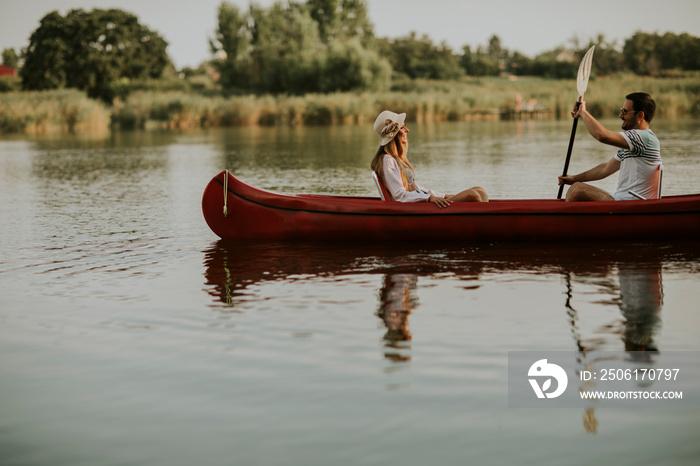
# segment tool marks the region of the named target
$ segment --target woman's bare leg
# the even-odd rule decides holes
[[[475,187],[463,191],[457,194],[445,197],[452,202],[488,202],[488,195],[484,189],[480,187]]]

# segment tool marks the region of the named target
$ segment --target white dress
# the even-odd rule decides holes
[[[401,176],[401,167],[394,157],[386,154],[383,159],[383,181],[385,186],[395,201],[404,202],[426,202],[432,194],[437,197],[444,197],[444,194],[428,189],[422,187],[415,182],[415,173],[408,165],[403,168],[409,186],[408,190],[404,187]]]

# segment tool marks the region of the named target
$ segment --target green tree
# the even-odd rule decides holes
[[[358,0],[340,0],[328,1],[310,0],[305,3],[289,2],[276,2],[267,9],[253,3],[246,13],[225,1],[219,6],[218,26],[215,36],[210,42],[212,52],[219,57],[215,62],[221,74],[220,84],[229,92],[261,92],[286,93],[326,92],[330,91],[388,87],[387,81],[391,66],[369,46],[372,37],[371,24],[367,19],[365,2]]]
[[[411,78],[434,79],[438,80],[447,79],[457,79],[463,76],[464,72],[457,57],[446,43],[435,45],[427,35],[419,37],[416,32],[412,32],[407,36],[392,39],[383,39],[379,41],[382,55],[387,57],[394,70]]]
[[[700,39],[685,33],[679,35],[672,33],[666,33],[662,35],[645,33],[639,31],[626,40],[622,52],[626,66],[632,71],[641,75],[658,75],[667,70],[700,70]]]
[[[500,69],[505,67],[505,61],[508,56],[508,52],[501,44],[501,39],[496,35],[494,35],[489,38],[489,43],[487,49],[487,54],[490,59],[498,64]]]
[[[660,70],[660,64],[656,54],[658,35],[640,32],[636,32],[635,34],[625,41],[623,48],[624,61],[627,68],[636,74],[643,75],[647,75],[658,74]]]
[[[488,49],[485,49],[481,46],[477,47],[476,51],[472,53],[470,48],[467,45],[463,50],[463,54],[460,61],[467,75],[474,76],[494,76],[499,74],[499,62],[489,53]]]
[[[30,44],[23,54],[24,58],[24,65],[21,71],[22,85],[25,90],[46,90],[66,87],[67,81],[66,62],[70,55],[66,41],[65,19],[55,10],[41,18],[39,28],[34,31],[30,38]]]
[[[625,65],[623,55],[618,49],[615,43],[606,41],[604,34],[599,34],[596,39],[589,42],[585,47],[581,48],[576,51],[580,60],[591,46],[595,45],[594,58],[592,64],[593,73],[602,76],[617,73],[625,69]]]
[[[462,50],[462,54],[459,58],[460,65],[467,75],[474,76],[491,76],[498,75],[501,71],[505,71],[507,67],[509,54],[508,50],[502,47],[500,39],[496,34],[489,38],[489,42],[486,47],[478,46],[476,51],[472,52],[470,46],[464,46]]]
[[[47,14],[40,22],[40,26],[32,33],[29,45],[23,53],[24,63],[21,76],[23,88],[29,90],[51,89],[69,87],[85,90],[90,97],[100,98],[108,102],[112,99],[110,84],[119,78],[136,79],[159,78],[170,61],[166,52],[167,42],[157,33],[140,24],[136,16],[118,9],[101,10],[97,9],[87,12],[81,9],[70,10],[64,18],[56,11]]]
[[[18,91],[21,87],[21,81],[16,75],[14,76],[0,76],[0,93]],[[18,67],[18,60],[16,52],[13,48],[7,48],[2,51],[2,64],[10,67],[16,70]]]
[[[580,57],[577,61],[577,53],[562,46],[539,54],[535,57],[532,63],[531,74],[548,78],[561,79],[568,79],[575,78],[577,73],[578,68],[580,61]]]
[[[517,51],[513,51],[510,55],[507,61],[507,71],[515,75],[523,76],[532,74],[533,64],[533,60],[525,55]]]
[[[251,86],[251,71],[252,61],[250,53],[251,45],[251,33],[248,27],[248,16],[240,11],[238,7],[228,2],[221,2],[218,11],[218,25],[214,39],[209,40],[211,52],[220,58],[213,62],[217,67],[221,75],[220,84],[227,89],[245,89]]]
[[[282,92],[305,92],[317,89],[318,65],[319,56],[324,51],[319,37],[317,26],[306,10],[293,7],[285,7],[281,2],[277,2],[268,9],[253,5],[249,11],[252,24],[252,83],[254,90],[277,93]]]
[[[664,35],[656,37],[655,55],[658,59],[661,69],[666,70],[670,70],[674,69],[687,71],[700,69],[700,38],[694,37],[686,33],[678,35],[671,33],[665,33]]]
[[[221,74],[220,84],[228,91],[285,92],[299,93],[317,89],[319,61],[322,60],[324,48],[319,36],[317,24],[303,5],[292,2],[285,4],[277,2],[267,9],[255,4],[250,5],[248,12],[243,13],[234,5],[223,1],[218,10],[218,27],[214,39],[210,41],[210,47],[213,53],[220,56],[217,65]]]
[[[330,44],[335,40],[344,40],[352,38],[359,38],[364,46],[369,45],[374,36],[372,24],[369,20],[366,1],[362,0],[307,0],[306,6],[312,18],[318,25],[320,39],[326,44]]]
[[[7,48],[2,51],[2,64],[10,67],[16,69],[18,68],[18,58],[16,53],[13,48]]]
[[[380,57],[376,51],[362,47],[359,38],[343,41],[335,40],[330,44],[325,65],[322,70],[319,86],[320,91],[329,92],[371,89],[375,91],[389,90],[391,83],[392,68],[388,61]]]

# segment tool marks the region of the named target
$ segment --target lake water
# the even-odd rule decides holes
[[[376,195],[368,165],[378,143],[370,125],[314,128],[241,128],[178,132],[142,132],[56,137],[0,136],[0,465],[234,465],[617,464],[699,464],[700,401],[651,409],[517,409],[508,407],[508,351],[657,351],[700,351],[700,247],[698,241],[641,243],[631,238],[611,243],[503,244],[411,244],[410,235],[394,244],[234,243],[218,240],[203,221],[200,204],[204,185],[225,167],[250,184],[275,191]],[[571,127],[571,122],[522,121],[410,125],[411,155],[421,184],[448,192],[479,184],[494,198],[555,198]],[[699,120],[654,121],[665,163],[663,195],[700,192]],[[580,125],[570,170],[574,174],[608,159],[614,151],[595,142]],[[615,177],[596,184],[612,191]]]

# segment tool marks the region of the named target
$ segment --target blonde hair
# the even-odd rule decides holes
[[[407,158],[408,146],[408,142],[402,144],[398,137],[400,133],[399,133],[387,144],[379,147],[371,162],[371,167],[373,171],[375,171],[382,180],[384,179],[383,160],[385,155],[391,156],[402,166],[406,165],[413,170],[413,168]],[[402,182],[405,188],[408,189],[408,183],[404,171],[402,169],[401,174]]]

